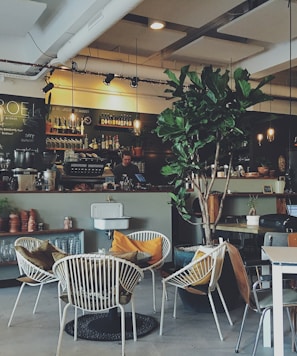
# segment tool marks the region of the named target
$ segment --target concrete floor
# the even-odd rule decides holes
[[[231,311],[231,317],[235,325],[230,327],[224,313],[218,314],[224,338],[224,341],[220,341],[212,314],[196,313],[184,308],[180,300],[177,311],[177,319],[172,319],[173,290],[171,287],[168,291],[168,299],[166,307],[163,336],[159,336],[159,328],[150,334],[138,339],[136,343],[132,340],[126,340],[126,356],[154,356],[163,355],[177,356],[184,355],[188,356],[207,355],[233,355],[239,329],[243,310],[243,306]],[[55,355],[59,329],[57,294],[56,285],[45,286],[40,302],[40,306],[35,315],[32,314],[33,306],[37,290],[34,288],[26,287],[10,328],[6,326],[18,291],[18,287],[0,288],[0,356],[7,356],[51,356]],[[121,354],[121,347],[119,342],[99,342],[83,340],[73,341],[72,337],[64,332],[61,351],[61,356],[65,355],[112,356]],[[157,305],[158,311],[155,315],[152,310],[150,274],[149,273],[137,288],[135,296],[136,306],[136,312],[153,316],[160,321],[161,289],[160,276],[157,277]],[[251,355],[257,324],[259,319],[255,313],[250,313],[246,324],[239,355]],[[291,350],[291,337],[287,322],[285,318],[285,355],[295,354]],[[273,348],[263,348],[261,339],[259,345],[257,355],[273,356]],[[74,319],[71,309],[68,313],[68,320]]]

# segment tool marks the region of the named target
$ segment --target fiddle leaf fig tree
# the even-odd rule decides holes
[[[164,91],[171,94],[173,101],[172,108],[166,108],[158,117],[155,133],[164,141],[170,142],[173,157],[161,170],[162,174],[170,178],[175,188],[171,196],[173,204],[177,207],[179,213],[185,220],[190,221],[191,217],[191,210],[187,205],[188,194],[185,185],[185,181],[191,181],[194,191],[197,195],[199,202],[205,234],[206,243],[210,244],[217,224],[221,216],[224,200],[228,187],[231,171],[233,152],[240,145],[246,134],[242,128],[244,124],[243,115],[250,106],[273,99],[267,95],[260,89],[274,78],[271,76],[265,77],[256,88],[251,88],[249,71],[239,68],[234,71],[234,90],[229,85],[229,70],[221,74],[221,69],[214,70],[212,66],[208,66],[203,69],[201,75],[194,71],[190,71],[190,66],[185,66],[181,69],[179,78],[170,70],[165,71],[169,78],[168,83],[169,87]],[[224,191],[220,200],[219,212],[213,224],[210,219],[208,200],[215,181],[220,160],[223,156],[227,157],[228,169]],[[212,174],[210,175],[210,166]]]

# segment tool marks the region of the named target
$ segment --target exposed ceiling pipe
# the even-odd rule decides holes
[[[113,73],[117,76],[130,77],[134,77],[136,73],[136,64],[112,60],[102,59],[80,55],[73,59],[77,64],[79,70],[84,70],[87,72],[89,71],[95,73]],[[155,67],[137,64],[137,76],[141,79],[145,80],[166,81],[168,80],[168,76],[164,73],[164,69],[157,67]],[[71,66],[71,62],[66,62],[66,67]],[[178,71],[172,71],[178,76]]]
[[[136,64],[116,61],[94,58],[80,55],[74,58],[74,60],[77,64],[79,70],[89,71],[93,73],[111,73],[123,77],[131,77],[135,76]],[[163,82],[168,80],[168,76],[164,72],[163,68],[148,66],[137,64],[137,75],[140,80],[156,81]],[[263,92],[274,97],[279,97],[288,98],[290,95],[289,87],[287,86],[269,84],[262,88]],[[297,98],[297,88],[292,88],[292,97]],[[256,87],[259,83],[259,82],[251,80],[251,86]],[[196,72],[201,72],[204,66],[198,67],[200,68],[195,67]],[[171,70],[178,78],[180,74],[179,71]],[[67,66],[71,67],[70,61]]]
[[[46,74],[51,66],[57,66],[66,62],[72,58],[81,50],[86,47],[113,25],[117,22],[126,14],[144,0],[113,0],[108,3],[101,13],[95,14],[91,20],[85,25],[68,41],[58,50],[57,57],[50,61],[38,74],[30,76],[17,73],[12,73],[0,72],[1,76],[18,79],[29,80],[37,80]]]
[[[88,46],[108,29],[121,19],[124,15],[128,13],[140,3],[144,0],[114,0],[109,3],[105,7],[101,14],[97,14],[77,33],[58,51],[57,56],[55,63],[63,64],[64,63],[71,58],[73,58],[79,51]]]

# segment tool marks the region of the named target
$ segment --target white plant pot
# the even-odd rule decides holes
[[[246,218],[247,222],[247,226],[259,226],[259,220],[260,216],[258,215],[247,215]]]

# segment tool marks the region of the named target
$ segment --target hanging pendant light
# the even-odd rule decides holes
[[[141,132],[141,122],[139,118],[137,116],[135,120],[134,118],[133,125],[133,129],[134,133],[136,136],[140,136]]]
[[[72,108],[70,118],[70,125],[72,129],[73,133],[76,127],[76,117],[74,107],[74,72],[77,67],[77,66],[76,62],[72,61],[72,71],[71,69],[72,77]]]
[[[269,127],[267,131],[267,138],[268,142],[273,142],[275,138],[275,132],[274,128],[270,127]]]
[[[137,38],[136,41],[136,74],[135,78],[137,79],[137,85],[135,86],[136,94],[136,117],[133,122],[133,131],[135,136],[140,136],[141,134],[141,122],[138,115],[138,57]]]
[[[258,145],[261,146],[262,144],[263,138],[263,134],[259,133],[258,132],[257,137]]]
[[[273,142],[275,138],[275,132],[274,128],[271,127],[271,123],[270,121],[270,126],[267,131],[267,138],[268,142]],[[271,108],[272,102],[270,99],[270,116],[271,114],[272,109]],[[270,84],[270,98],[271,96],[271,82]]]

